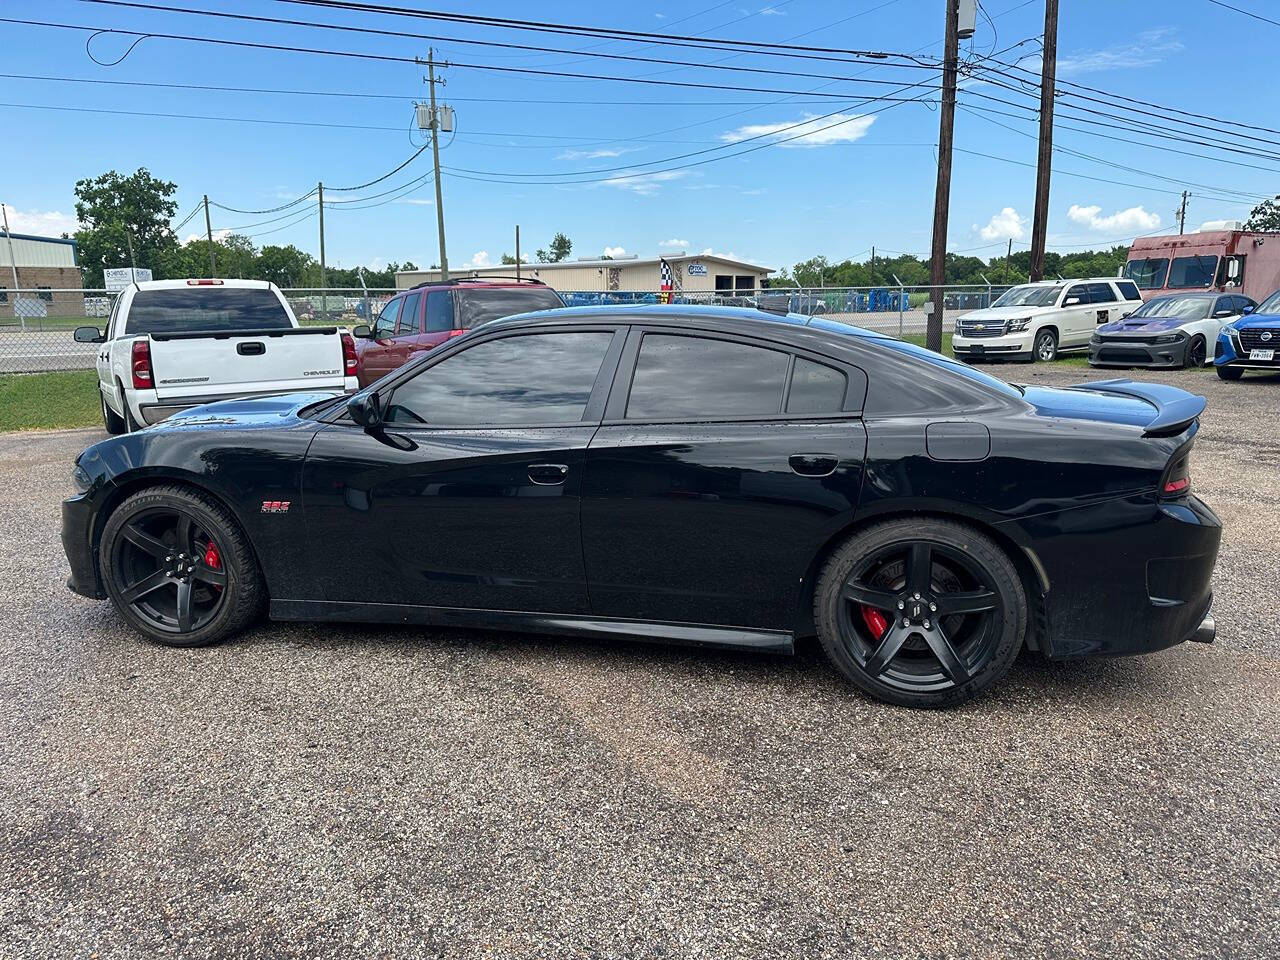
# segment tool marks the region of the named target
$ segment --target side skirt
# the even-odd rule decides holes
[[[403,624],[457,628],[477,628],[519,632],[622,639],[637,641],[718,648],[747,649],[760,652],[790,655],[794,653],[793,635],[787,632],[741,627],[724,627],[695,624],[628,620],[571,615],[392,604],[333,601],[272,599],[268,613],[272,619]]]

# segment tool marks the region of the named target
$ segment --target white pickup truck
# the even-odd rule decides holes
[[[336,327],[301,327],[277,286],[263,281],[194,279],[140,282],[120,292],[111,311],[106,332],[90,326],[77,328],[73,337],[79,342],[102,344],[96,359],[104,426],[111,435],[136,430],[194,406],[234,398],[316,390],[357,391],[355,343],[350,334]]]

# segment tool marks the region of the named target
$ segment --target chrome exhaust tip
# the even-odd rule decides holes
[[[1202,643],[1213,643],[1216,637],[1216,627],[1214,619],[1211,615],[1206,615],[1201,623],[1189,639],[1193,642]]]

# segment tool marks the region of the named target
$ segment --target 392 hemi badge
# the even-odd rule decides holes
[[[290,507],[291,501],[263,501],[261,507],[261,513],[287,513]]]

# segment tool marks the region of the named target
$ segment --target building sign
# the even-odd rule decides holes
[[[134,282],[146,282],[152,280],[152,271],[148,268],[108,268],[103,271],[105,289],[109,291],[121,291]]]
[[[695,261],[688,264],[688,274],[691,276],[706,276],[708,272],[706,265],[700,262]]]

